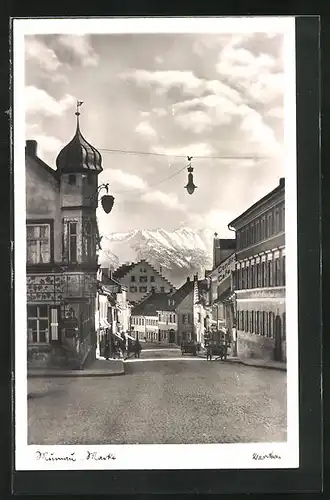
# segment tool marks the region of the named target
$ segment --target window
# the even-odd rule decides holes
[[[155,286],[152,286],[150,289],[150,291],[154,293],[155,291]]]
[[[286,313],[283,313],[282,319],[283,325],[283,340],[286,341]]]
[[[77,223],[75,222],[70,222],[69,225],[69,262],[74,263],[78,262],[77,261]]]
[[[165,292],[165,290],[164,286],[161,286],[160,288],[160,292],[163,293]]]
[[[92,223],[89,221],[84,223],[84,243],[85,257],[87,261],[90,261],[94,256],[95,258],[95,252],[93,243],[94,243]]]
[[[274,215],[274,231],[276,235],[280,230],[280,218],[279,209],[276,209]]]
[[[261,314],[261,332],[260,332],[262,336],[265,336],[266,325],[265,324],[266,322],[265,317],[265,313],[264,310]]]
[[[256,242],[259,242],[260,240],[260,220],[257,220],[256,223]]]
[[[68,179],[70,185],[75,185],[76,183],[76,175],[72,174],[69,174]]]
[[[283,256],[282,257],[282,271],[281,269],[282,275],[282,281],[281,281],[283,286],[287,285],[286,284],[286,266],[285,268],[286,263],[286,259],[285,255]]]
[[[147,287],[145,286],[140,286],[139,288],[139,292],[142,293],[146,293],[147,291]]]
[[[244,327],[245,332],[248,332],[249,328],[249,315],[248,311],[245,311],[245,329]]]
[[[262,280],[261,265],[259,262],[257,265],[257,286],[258,288],[262,287]]]
[[[272,287],[273,285],[273,263],[270,259],[267,263],[267,285],[268,287]]]
[[[259,311],[256,311],[255,316],[255,332],[256,334],[260,334],[260,318]]]
[[[34,343],[48,343],[50,339],[49,338],[49,320],[48,305],[27,305],[27,320],[28,338],[29,342]]]
[[[278,258],[276,259],[275,259],[274,263],[275,285],[276,286],[280,286],[281,282],[280,262],[280,259]]]
[[[129,289],[131,293],[136,293],[137,291],[137,287],[135,286],[130,286],[130,289]]]
[[[50,224],[38,224],[34,225],[28,224],[27,227],[27,263],[32,264],[41,264],[50,262]]]
[[[254,333],[255,331],[255,311],[251,311],[251,330],[250,328],[251,333]]]
[[[131,275],[130,280],[131,282],[135,282],[136,281],[136,277],[133,275]]]
[[[268,215],[268,229],[267,236],[270,237],[273,235],[273,215],[271,211]]]
[[[273,314],[274,313],[270,312],[268,314],[268,337],[271,338],[273,337]]]
[[[147,283],[148,279],[148,277],[146,276],[140,276],[139,279],[140,283]]]
[[[201,323],[201,314],[202,313],[198,312],[198,323]]]
[[[161,315],[159,312],[158,317],[159,323],[161,320]]]
[[[266,218],[262,217],[260,223],[260,239],[263,240],[265,236],[265,219]]]
[[[146,269],[144,268],[140,268],[140,272],[145,273],[146,273]]]
[[[150,281],[153,282],[155,282],[155,276],[151,275],[150,277]]]
[[[236,235],[237,243],[237,249],[239,250],[241,247],[241,235],[240,231],[237,231]]]

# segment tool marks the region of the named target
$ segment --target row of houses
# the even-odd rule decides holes
[[[286,283],[285,248],[285,183],[282,177],[277,187],[228,224],[228,228],[235,232],[235,239],[220,239],[215,232],[213,244],[213,269],[207,270],[203,279],[189,278],[177,291],[169,284],[157,291],[157,287],[151,286],[150,291],[132,310],[131,330],[136,332],[140,340],[155,341],[180,344],[184,340],[194,338],[197,342],[204,343],[204,337],[214,331],[227,331],[231,340],[232,354],[241,358],[252,357],[268,360],[286,361],[286,321],[285,298]],[[119,270],[119,278],[128,288],[132,280],[162,284],[162,278],[153,267],[143,261]]]

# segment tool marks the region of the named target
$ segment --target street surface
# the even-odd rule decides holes
[[[286,437],[286,372],[252,367],[230,362],[218,361],[207,362],[204,358],[197,358],[190,355],[181,356],[180,349],[157,349],[153,346],[145,346],[139,359],[130,359],[125,363],[126,375],[114,377],[78,377],[38,379],[28,379],[28,406],[29,444],[145,444],[152,443],[156,444],[260,442],[284,441]]]

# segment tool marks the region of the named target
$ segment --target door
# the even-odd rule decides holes
[[[275,361],[281,361],[282,359],[282,325],[281,318],[278,314],[275,319],[275,323],[274,327],[275,331],[274,333],[275,341]]]
[[[169,343],[175,343],[175,332],[172,328],[169,332]]]

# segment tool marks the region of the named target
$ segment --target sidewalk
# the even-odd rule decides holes
[[[257,359],[250,358],[242,359],[236,357],[228,356],[226,362],[236,363],[243,364],[247,366],[257,367],[271,369],[275,369],[283,371],[286,371],[286,363],[269,360]],[[200,357],[206,358],[206,351],[202,350],[198,355]],[[218,356],[213,355],[214,361]]]
[[[70,370],[60,369],[45,369],[41,368],[29,369],[28,370],[27,378],[37,378],[60,377],[104,377],[113,376],[124,375],[124,362],[121,360],[114,360],[112,359],[108,361],[104,359],[96,359],[93,363],[84,369]]]
[[[274,369],[284,371],[288,370],[287,369],[286,364],[287,363],[270,360],[254,359],[242,359],[236,358],[232,357],[234,358],[228,358],[227,361],[230,361],[236,363],[243,364],[249,366],[264,368],[270,369]]]

